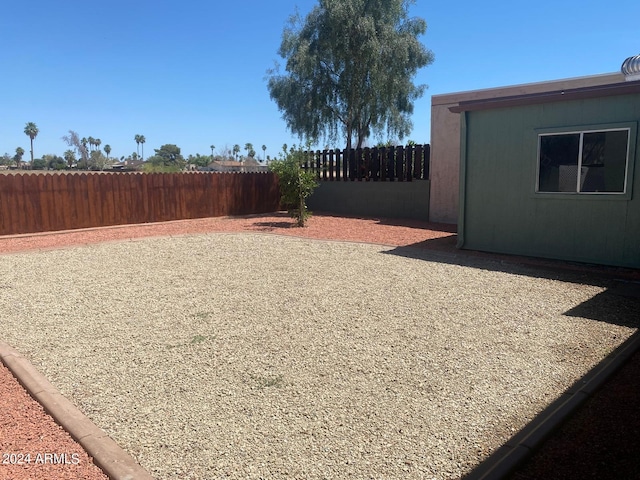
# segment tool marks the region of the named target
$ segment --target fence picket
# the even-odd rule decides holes
[[[415,178],[420,179],[423,171],[423,145],[416,145],[414,148],[415,161],[414,162],[414,170],[413,174]]]
[[[334,152],[332,148],[328,153],[329,157],[328,158],[329,179],[330,181],[334,181]]]

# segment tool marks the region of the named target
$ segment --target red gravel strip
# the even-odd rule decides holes
[[[56,424],[39,403],[31,398],[4,365],[0,362],[0,478],[16,480],[25,479],[57,479],[61,480],[72,479],[98,480],[108,478],[92,461],[85,451],[71,437],[63,428]]]
[[[220,217],[185,220],[148,224],[129,225],[36,234],[29,234],[0,237],[0,253],[57,248],[85,244],[148,237],[177,235],[214,232],[237,232],[241,231],[271,233],[311,238],[366,242],[394,246],[404,246],[424,243],[432,240],[447,239],[444,243],[448,248],[455,248],[455,225],[439,224],[413,220],[396,220],[351,218],[326,215],[316,215],[312,217],[305,228],[296,228],[294,221],[285,213],[280,213],[239,217]]]

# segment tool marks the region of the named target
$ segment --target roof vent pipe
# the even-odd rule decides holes
[[[625,76],[626,81],[640,80],[640,54],[632,57],[627,58],[623,63],[621,67],[621,71]]]

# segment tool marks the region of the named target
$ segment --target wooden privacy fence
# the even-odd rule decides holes
[[[317,173],[318,179],[324,181],[357,181],[411,181],[415,179],[429,179],[430,144],[416,145],[381,147],[355,149],[312,151],[305,152],[309,159],[305,163],[305,167]]]
[[[270,173],[63,173],[59,174],[30,174],[0,175],[0,235],[15,234],[128,224],[166,221],[184,219],[272,212],[278,210],[280,195],[276,176]]]

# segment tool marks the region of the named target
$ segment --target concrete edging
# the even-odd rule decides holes
[[[93,459],[94,463],[112,480],[153,480],[152,476],[137,463],[134,458],[119,446],[102,430],[98,427],[50,383],[29,361],[13,348],[5,343],[0,342],[0,360],[11,372],[17,380],[37,402],[41,404],[45,411],[77,441]]]

